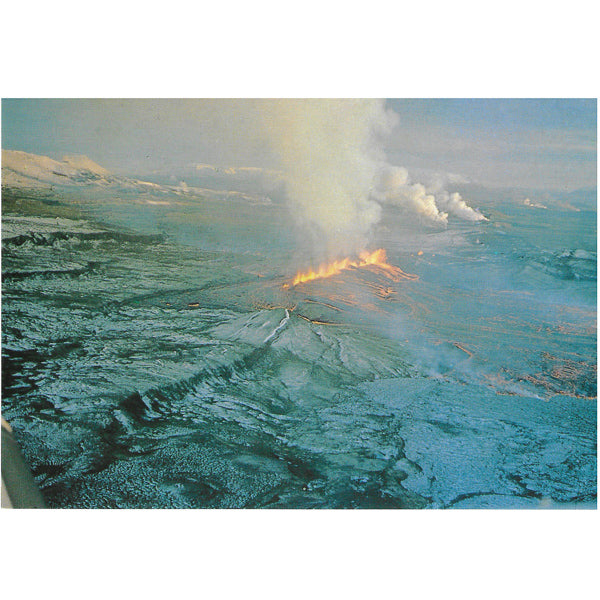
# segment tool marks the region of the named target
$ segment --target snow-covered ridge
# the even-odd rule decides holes
[[[182,181],[177,185],[165,185],[113,174],[86,156],[66,156],[61,160],[56,160],[49,157],[25,152],[2,149],[2,186],[21,188],[50,189],[65,186],[107,187],[139,191],[145,194],[210,197],[214,199],[234,200],[258,204],[270,204],[271,200],[264,195],[249,194],[238,191],[218,190],[189,186]],[[147,200],[152,204],[156,204],[156,201]]]
[[[61,161],[55,160],[46,156],[32,154],[21,151],[6,150],[2,149],[2,184],[17,187],[48,187],[48,185],[63,185],[89,183],[101,184],[105,185],[116,182],[117,178],[113,176],[104,168],[85,156],[67,156]]]

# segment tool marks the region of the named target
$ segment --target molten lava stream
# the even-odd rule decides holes
[[[316,272],[311,268],[304,272],[298,272],[291,284],[285,284],[284,288],[294,287],[300,283],[303,283],[318,279],[327,278],[336,275],[349,268],[360,268],[370,266],[376,267],[383,270],[385,275],[394,281],[398,281],[402,279],[409,279],[413,280],[418,279],[418,276],[406,273],[399,268],[387,263],[386,251],[381,248],[371,252],[363,251],[357,260],[352,260],[348,257],[328,264],[321,264]]]

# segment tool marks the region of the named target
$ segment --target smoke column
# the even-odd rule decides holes
[[[487,220],[479,211],[469,206],[458,192],[450,193],[438,182],[427,187],[423,184],[410,182],[408,171],[401,167],[386,165],[378,173],[373,192],[372,197],[382,204],[386,204],[404,208],[433,223],[447,225],[449,214],[467,221],[478,221]]]
[[[445,227],[450,216],[473,221],[486,219],[482,214],[468,206],[458,193],[450,194],[439,184],[427,186],[411,180],[406,169],[388,164],[384,150],[384,142],[398,123],[398,116],[384,105],[386,101],[375,99],[232,99],[201,101],[193,106],[195,114],[202,124],[203,135],[213,149],[221,149],[224,157],[228,155],[232,158],[241,151],[247,155],[236,158],[258,167],[267,165],[282,171],[289,209],[307,245],[323,258],[335,259],[345,255],[357,254],[368,248],[369,234],[381,218],[384,205],[404,210],[408,219],[423,220]]]
[[[375,176],[384,159],[382,139],[395,126],[396,114],[386,109],[383,100],[272,100],[260,104],[263,128],[284,173],[288,199],[293,216],[317,238],[324,238],[327,253],[331,256],[335,254],[357,252],[364,249],[370,230],[381,218],[381,206],[370,194]]]
[[[358,253],[366,248],[370,231],[380,221],[383,205],[394,205],[409,211],[408,218],[421,218],[446,227],[449,215],[469,221],[486,220],[482,214],[469,206],[458,193],[449,193],[440,185],[426,186],[420,183],[412,183],[406,169],[388,164],[383,149],[385,138],[397,124],[397,115],[380,100],[270,100],[257,103],[260,127],[266,136],[284,174],[288,200],[293,216],[314,238],[310,241],[323,240],[330,259],[343,254]]]

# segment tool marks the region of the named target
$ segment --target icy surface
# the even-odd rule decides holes
[[[576,234],[548,244],[532,222],[492,214],[489,222],[418,231],[389,215],[376,241],[387,248],[390,261],[420,278],[393,282],[377,269],[351,269],[333,278],[286,289],[300,261],[281,209],[264,204],[245,212],[238,203],[222,209],[221,200],[164,206],[159,194],[141,201],[138,193],[101,205],[95,197],[81,202],[90,212],[66,217],[3,213],[2,298],[3,416],[8,419],[50,507],[500,508],[593,507],[596,501],[596,236]],[[78,161],[68,168],[92,168]],[[103,226],[88,215],[103,216]]]
[[[369,398],[375,397],[394,413],[401,422],[399,434],[406,442],[404,452],[408,460],[398,465],[406,474],[403,484],[406,488],[428,498],[433,506],[465,508],[484,507],[512,508],[550,506],[554,502],[588,502],[595,497],[588,492],[596,487],[596,410],[587,400],[572,398],[554,402],[533,398],[521,398],[516,406],[511,397],[499,395],[485,388],[466,390],[464,385],[442,381],[387,381],[364,385]]]

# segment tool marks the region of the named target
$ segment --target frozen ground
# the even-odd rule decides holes
[[[530,206],[515,207],[512,214],[483,206],[491,221],[436,229],[403,225],[402,215],[389,213],[373,247],[386,246],[390,262],[420,278],[393,282],[381,270],[364,268],[286,290],[283,286],[302,264],[281,207],[238,199],[225,206],[222,198],[183,198],[179,194],[144,196],[133,190],[99,204],[83,190],[78,210],[61,212],[66,200],[56,191],[57,204],[24,201],[3,207],[2,302],[3,416],[8,419],[50,507],[497,508],[596,507],[596,274],[595,211],[554,212],[542,222]]]

